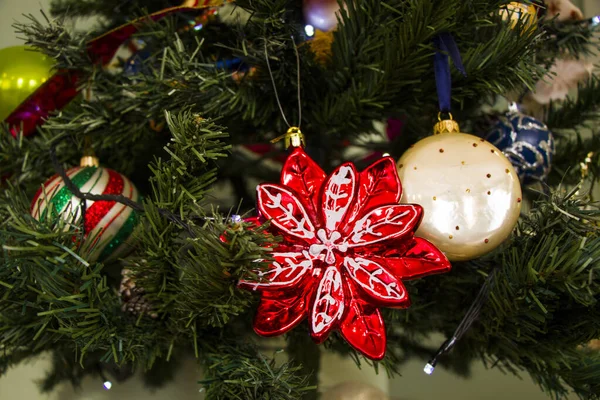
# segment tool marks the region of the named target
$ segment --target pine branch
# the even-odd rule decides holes
[[[307,378],[298,375],[300,367],[287,363],[277,365],[274,359],[270,359],[258,353],[254,347],[239,343],[233,344],[222,344],[210,349],[205,361],[207,378],[201,382],[206,388],[207,397],[213,399],[247,399],[256,400],[270,398],[285,400],[295,400],[303,398],[304,394],[315,391],[316,387],[308,386]]]
[[[540,53],[546,56],[553,57],[557,54],[566,55],[570,57],[575,57],[594,56],[599,49],[600,43],[597,36],[600,27],[588,20],[582,21],[560,21],[554,19],[543,21],[542,28],[548,36],[540,47]]]

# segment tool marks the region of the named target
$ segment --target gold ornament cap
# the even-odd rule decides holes
[[[92,155],[84,155],[80,160],[80,166],[83,167],[99,167],[99,164],[100,166],[99,160],[96,156]]]
[[[294,147],[305,147],[305,141],[304,136],[299,127],[290,127],[286,133],[272,140],[271,139],[271,143],[275,143],[280,141],[280,140],[284,139],[285,148]]]
[[[91,140],[90,136],[86,136],[85,139],[84,150],[82,158],[80,160],[80,167],[99,167],[100,165],[98,157],[96,157],[95,153],[92,147]]]
[[[439,113],[438,118],[439,122],[435,124],[433,129],[434,135],[445,133],[460,133],[460,128],[458,123],[454,119],[453,121],[452,115],[448,112],[449,119],[441,119],[441,113]]]

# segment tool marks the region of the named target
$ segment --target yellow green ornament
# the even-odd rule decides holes
[[[4,120],[29,96],[42,84],[51,76],[51,69],[54,64],[53,59],[27,46],[15,46],[0,49],[0,120]]]

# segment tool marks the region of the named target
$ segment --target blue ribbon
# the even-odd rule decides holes
[[[450,112],[451,106],[451,75],[449,63],[449,57],[451,58],[455,67],[465,76],[467,75],[456,43],[453,37],[450,33],[441,33],[432,40],[436,49],[434,57],[434,68],[440,111],[445,112]]]
[[[215,67],[218,69],[231,70],[235,69],[239,71],[246,71],[249,69],[247,64],[243,63],[242,59],[238,58],[232,58],[234,59],[229,59],[219,60],[215,62]]]

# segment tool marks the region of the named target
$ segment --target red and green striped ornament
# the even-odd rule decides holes
[[[85,238],[81,245],[79,254],[88,261],[105,261],[122,256],[129,246],[128,241],[138,221],[136,213],[129,207],[114,201],[93,201],[87,200],[85,219],[83,225]],[[31,207],[31,215],[38,220],[60,217],[71,223],[79,223],[81,219],[81,200],[75,196],[65,185],[63,180],[56,174],[43,184],[34,197]],[[72,168],[66,171],[68,176],[77,187],[84,193],[111,195],[121,195],[134,201],[139,201],[139,194],[137,189],[126,176],[107,168],[92,166],[82,166]]]

